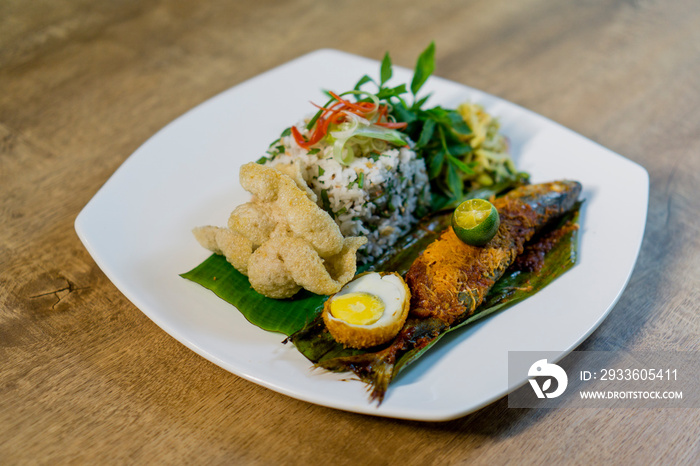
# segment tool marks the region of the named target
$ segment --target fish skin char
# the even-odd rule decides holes
[[[557,181],[534,185],[528,185],[514,190],[493,202],[500,215],[500,226],[494,238],[482,247],[468,245],[459,240],[450,226],[438,239],[430,244],[411,266],[405,278],[412,293],[411,315],[420,318],[435,317],[450,325],[457,319],[471,315],[481,303],[490,289],[523,250],[525,245],[541,228],[573,207],[581,190],[580,183],[572,181]]]

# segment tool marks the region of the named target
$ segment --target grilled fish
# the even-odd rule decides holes
[[[412,294],[411,313],[418,318],[435,317],[450,325],[458,318],[472,314],[495,283],[523,250],[525,243],[531,239],[538,230],[573,207],[581,190],[580,183],[568,181],[558,181],[542,184],[523,186],[494,201],[494,205],[498,211],[501,222],[496,236],[483,247],[470,246],[462,242],[455,234],[452,228],[448,228],[437,241],[433,242],[411,266],[405,277]]]
[[[522,186],[493,201],[500,215],[500,225],[496,236],[483,247],[470,246],[460,242],[450,226],[413,263],[405,276],[412,295],[410,316],[401,331],[389,346],[377,352],[329,359],[320,362],[316,365],[335,372],[352,371],[371,386],[370,398],[381,403],[389,383],[396,374],[395,364],[399,357],[408,351],[423,348],[445,331],[472,315],[495,283],[523,250],[528,240],[549,223],[571,210],[575,206],[582,187],[577,181],[555,181],[547,183]]]

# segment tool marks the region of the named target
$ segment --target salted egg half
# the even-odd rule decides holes
[[[380,273],[370,272],[359,275],[349,282],[337,293],[328,298],[324,306],[323,315],[324,323],[334,339],[345,346],[359,349],[378,345],[387,342],[396,336],[403,326],[407,317],[410,305],[410,290],[400,275],[395,272]]]

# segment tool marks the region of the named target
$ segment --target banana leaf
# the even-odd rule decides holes
[[[220,298],[235,306],[249,322],[267,331],[278,332],[288,336],[293,335],[312,322],[320,313],[327,296],[321,296],[302,290],[292,298],[280,300],[265,297],[252,289],[247,277],[236,270],[222,255],[213,254],[189,272],[179,274],[185,278],[199,284],[212,291]],[[413,261],[450,223],[450,215],[443,213],[439,215],[426,217],[413,231],[402,238],[372,266],[359,268],[358,273],[367,270],[391,270],[403,275]]]
[[[571,225],[577,225],[580,206],[580,201],[573,211],[560,220],[557,224],[549,233],[556,229],[567,228],[552,248],[545,254],[544,261],[541,269],[534,271],[523,271],[514,266],[508,269],[504,275],[493,287],[475,313],[460,322],[456,323],[422,348],[410,350],[399,358],[394,367],[393,379],[407,366],[416,360],[438,342],[445,335],[458,330],[488,316],[511,307],[536,293],[572,268],[576,264],[578,252],[578,228],[568,228]],[[531,245],[536,247],[538,240],[543,236],[539,236],[533,240]]]
[[[191,271],[181,274],[182,277],[197,283],[214,292],[217,296],[236,307],[250,323],[266,331],[278,332],[288,336],[296,332],[310,322],[320,312],[327,297],[316,295],[305,290],[301,291],[291,298],[279,300],[265,297],[253,290],[247,277],[236,270],[222,255],[213,254]]]
[[[536,271],[524,271],[514,266],[508,269],[487,295],[484,301],[473,314],[462,321],[455,322],[451,327],[429,342],[426,346],[408,351],[399,357],[394,366],[392,378],[427,351],[448,333],[454,332],[494,313],[504,310],[533,295],[574,266],[577,260],[578,240],[578,230],[569,226],[577,224],[580,202],[572,211],[530,242],[529,248],[536,248],[541,239],[561,228],[563,233],[545,255],[542,267]],[[345,348],[334,340],[326,329],[321,318],[317,316],[314,320],[288,339],[312,362],[317,363],[336,358],[381,351],[386,345],[365,350]],[[413,261],[428,244],[438,237],[444,228],[434,230],[420,229],[404,238],[401,247],[406,247],[392,256],[384,258],[377,263],[377,270],[395,270],[403,275]],[[432,219],[428,225],[432,227],[445,227],[449,224],[450,216],[446,214]]]
[[[326,296],[315,295],[303,290],[293,298],[281,300],[267,298],[252,289],[246,276],[242,275],[221,256],[214,254],[192,270],[180,275],[207,288],[218,296],[236,307],[248,321],[264,330],[282,333],[288,337],[285,341],[291,341],[300,352],[312,362],[317,363],[328,359],[376,351],[382,348],[373,348],[369,350],[357,350],[343,347],[334,340],[326,329],[320,316]],[[576,262],[578,239],[577,230],[570,230],[545,255],[543,267],[536,272],[525,272],[515,268],[510,268],[491,290],[480,307],[464,321],[456,323],[425,347],[407,352],[396,363],[393,377],[423,354],[446,334],[455,331],[489,315],[507,308],[533,295],[571,268]],[[405,236],[389,251],[372,266],[362,270],[396,271],[403,276],[417,256],[450,224],[450,213],[440,213],[423,219],[412,233]],[[560,228],[567,222],[576,222],[580,204],[548,231]]]
[[[193,281],[214,292],[217,296],[236,307],[250,323],[264,330],[281,333],[289,337],[311,324],[320,313],[327,296],[321,296],[302,290],[292,298],[281,300],[268,298],[254,291],[250,285],[247,277],[239,272],[220,255],[213,254],[189,272],[179,274],[184,278]],[[450,223],[450,214],[445,210],[434,213],[423,218],[413,231],[402,238],[372,265],[359,268],[358,273],[366,270],[395,271],[403,276],[413,261]],[[486,199],[492,196],[499,195],[525,183],[527,178],[522,175],[496,185],[467,193],[459,202],[477,197]]]

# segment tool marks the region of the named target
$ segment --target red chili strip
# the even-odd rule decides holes
[[[330,91],[329,94],[337,101],[327,107],[322,107],[312,102],[312,105],[323,111],[317,120],[312,134],[307,141],[296,127],[292,127],[291,131],[295,140],[300,147],[307,149],[320,141],[327,133],[331,123],[335,124],[343,122],[347,116],[342,112],[349,112],[363,118],[368,118],[370,113],[376,112],[376,121],[372,124],[391,129],[404,129],[408,124],[404,122],[400,123],[388,121],[388,106],[375,104],[374,102],[363,102],[353,103]]]

